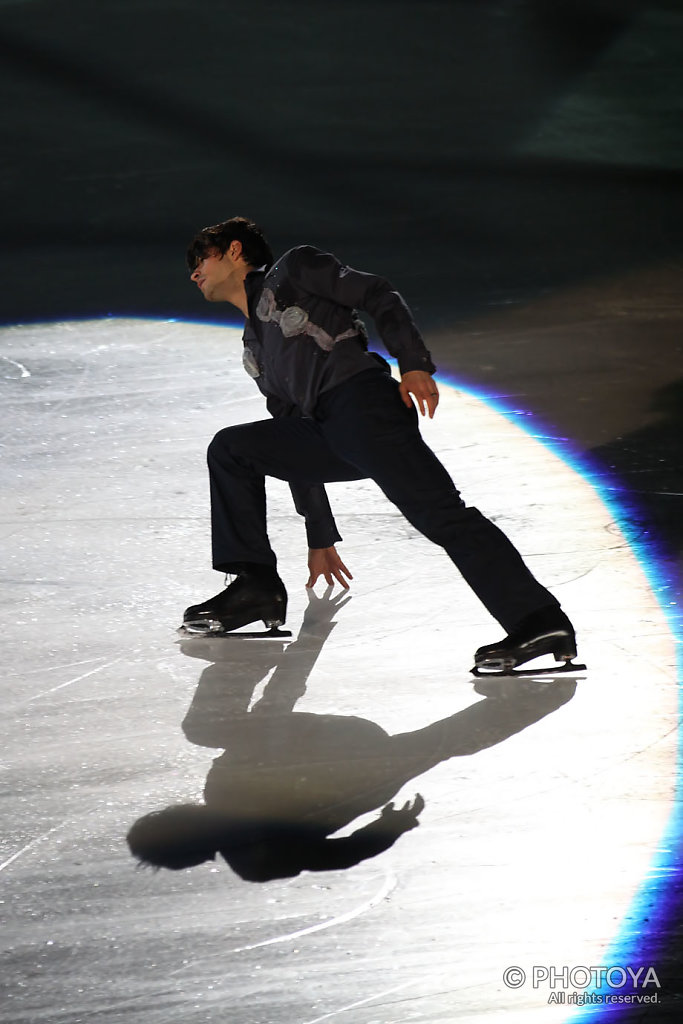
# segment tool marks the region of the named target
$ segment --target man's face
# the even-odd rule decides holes
[[[192,281],[196,283],[207,301],[221,301],[225,299],[225,285],[231,281],[235,272],[234,262],[225,254],[220,254],[217,249],[209,252],[200,259],[190,277]]]

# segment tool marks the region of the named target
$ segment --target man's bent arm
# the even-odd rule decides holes
[[[411,313],[403,298],[386,279],[345,266],[332,254],[323,252],[311,246],[301,246],[295,250],[290,275],[304,290],[352,309],[364,310],[373,318],[382,341],[388,352],[398,360],[401,375],[416,369],[433,375],[436,368],[416,326]]]

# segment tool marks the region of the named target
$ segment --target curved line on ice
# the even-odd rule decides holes
[[[387,875],[382,886],[378,892],[363,904],[351,911],[307,928],[256,943],[232,949],[231,954],[255,949],[286,941],[290,941],[349,921],[357,917],[381,903],[398,884],[398,879],[393,875]]]

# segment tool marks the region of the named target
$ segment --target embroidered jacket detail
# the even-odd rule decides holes
[[[249,347],[245,346],[243,350],[242,360],[243,366],[247,373],[254,379],[258,378],[261,374],[261,370],[255,355]]]
[[[358,335],[361,331],[361,322],[354,316],[354,326],[333,337],[321,327],[310,320],[308,311],[297,305],[289,306],[282,310],[278,309],[274,292],[270,288],[264,288],[256,308],[257,317],[263,322],[272,322],[277,323],[285,339],[304,334],[310,336],[323,351],[330,352],[338,342]]]

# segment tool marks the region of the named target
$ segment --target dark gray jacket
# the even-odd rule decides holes
[[[244,366],[270,401],[269,410],[274,415],[289,414],[293,406],[303,417],[313,415],[319,394],[376,364],[367,350],[367,335],[356,311],[365,311],[374,319],[380,337],[388,352],[397,359],[401,374],[415,369],[433,373],[435,367],[403,299],[385,279],[344,266],[333,255],[309,246],[299,246],[285,253],[270,269],[251,272],[245,280],[250,318],[244,332]]]
[[[367,334],[357,311],[369,313],[388,352],[397,359],[401,374],[415,369],[435,373],[434,365],[405,302],[386,279],[342,265],[336,257],[307,244],[290,249],[269,268],[250,272],[245,281],[249,313],[244,333],[244,366],[266,398],[268,410],[274,416],[314,416],[319,395],[361,372],[377,365],[377,356],[367,351]],[[323,486],[293,485],[292,491],[298,512],[305,516],[309,547],[331,547],[339,538]]]

